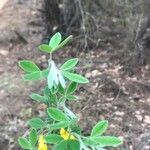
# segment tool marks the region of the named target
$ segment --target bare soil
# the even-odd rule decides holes
[[[105,43],[105,46],[94,51],[90,51],[85,53],[83,52],[79,54],[75,48],[69,47],[65,50],[57,52],[54,56],[54,59],[57,63],[61,58],[61,62],[63,62],[69,57],[79,57],[80,63],[77,70],[86,76],[91,82],[87,85],[81,85],[77,92],[79,101],[69,104],[80,117],[80,123],[84,129],[84,133],[88,134],[92,126],[98,121],[104,119],[108,119],[110,125],[107,134],[116,135],[124,138],[124,145],[118,148],[118,150],[150,150],[150,65],[140,67],[136,74],[130,76],[124,72],[122,62],[118,56],[116,50],[116,44],[117,40],[116,38],[114,44],[110,43]],[[47,63],[47,56],[37,50],[37,46],[41,43],[45,33],[44,21],[42,11],[42,2],[39,0],[32,1],[26,0],[26,2],[13,0],[5,4],[0,13],[0,34],[0,96],[0,150],[19,150],[17,143],[18,136],[23,134],[27,129],[25,121],[33,116],[41,113],[46,107],[42,105],[38,105],[32,101],[30,99],[28,95],[33,91],[40,92],[45,82],[24,82],[21,78],[22,71],[18,67],[17,62],[22,59],[31,59],[37,63],[42,68],[46,67]]]

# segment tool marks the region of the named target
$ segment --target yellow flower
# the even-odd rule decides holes
[[[61,137],[65,140],[70,140],[68,139],[73,140],[77,139],[63,128],[61,128],[60,133]]]
[[[43,135],[40,135],[39,138],[38,144],[39,142],[38,146],[38,150],[48,150],[47,146],[44,139]]]

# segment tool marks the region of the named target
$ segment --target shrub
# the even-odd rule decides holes
[[[70,36],[63,41],[60,33],[58,32],[50,39],[49,44],[43,44],[38,47],[42,51],[50,54],[50,57],[48,61],[48,68],[42,70],[33,62],[29,60],[23,60],[19,62],[19,66],[25,71],[25,75],[22,77],[26,81],[33,81],[40,80],[46,78],[47,84],[43,91],[43,96],[36,93],[32,93],[31,96],[32,99],[40,103],[44,103],[47,107],[45,111],[45,117],[41,118],[37,116],[27,121],[27,123],[30,127],[30,131],[27,137],[19,137],[18,141],[20,145],[23,149],[34,150],[38,149],[39,150],[47,150],[49,146],[49,148],[55,150],[87,150],[91,149],[96,150],[104,150],[104,148],[108,146],[115,147],[123,143],[120,138],[112,136],[104,136],[103,134],[106,130],[108,126],[108,120],[103,120],[99,122],[93,127],[89,136],[84,136],[81,132],[81,128],[78,123],[79,119],[66,105],[66,101],[74,101],[78,98],[74,94],[77,88],[78,84],[85,84],[89,82],[89,80],[81,75],[75,73],[75,68],[78,62],[78,58],[70,59],[60,66],[59,68],[53,60],[52,57],[53,52],[65,46],[73,38]]]

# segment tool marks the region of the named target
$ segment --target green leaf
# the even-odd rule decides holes
[[[54,86],[51,90],[50,88],[52,94],[56,94],[58,90],[58,87],[55,88]]]
[[[48,87],[45,87],[44,90],[44,97],[48,99],[50,98],[51,91],[50,90]]]
[[[25,81],[33,81],[40,80],[47,77],[48,75],[48,71],[49,73],[48,69],[44,69],[46,70],[38,71],[27,74],[24,75],[23,78]]]
[[[53,130],[67,127],[69,123],[68,121],[63,121],[56,123],[52,124],[51,123],[49,127],[51,131],[52,130]]]
[[[94,140],[101,143],[100,144],[108,146],[116,147],[117,146],[123,144],[123,141],[117,137],[109,136],[100,136],[102,137],[98,137]]]
[[[31,144],[30,143],[26,138],[20,137],[18,141],[20,146],[25,149],[26,149],[30,150],[31,148]]]
[[[44,121],[39,118],[33,118],[29,120],[27,124],[34,128],[39,129],[43,128],[45,125],[45,123],[43,122]]]
[[[62,87],[65,89],[66,85],[66,82],[64,78],[60,72],[58,75],[59,81]]]
[[[67,115],[68,116],[72,119],[71,120],[77,119],[76,115],[68,108],[65,106],[64,105],[64,110]]]
[[[29,140],[31,144],[31,147],[34,148],[38,140],[37,133],[38,132],[34,129],[33,128],[30,132],[29,136]]]
[[[62,141],[58,144],[54,146],[52,150],[70,150],[68,149],[67,148],[67,142],[68,141],[64,140]]]
[[[40,71],[40,70],[37,65],[32,62],[33,61],[25,60],[21,60],[23,61],[19,61],[19,65],[23,70],[27,72],[31,72]]]
[[[57,104],[58,98],[57,100],[57,95],[55,94],[51,94],[50,97],[49,102],[55,104]]]
[[[41,75],[44,79],[45,78],[48,76],[49,70],[50,69],[46,69],[41,71]]]
[[[91,137],[92,136],[100,135],[104,133],[108,127],[108,121],[106,120],[105,120],[98,122],[93,128],[91,133]]]
[[[81,135],[81,128],[78,124],[76,120],[77,119],[73,120],[70,124],[71,131],[74,131],[72,132],[79,134],[77,135]]]
[[[70,95],[70,94],[74,93],[77,88],[77,85],[79,85],[75,82],[71,82],[69,86],[68,86],[66,91],[66,95]]]
[[[38,47],[41,51],[48,53],[50,53],[52,49],[50,46],[46,44],[43,44]]]
[[[64,96],[63,96],[59,98],[59,103],[64,103],[66,101],[66,97]]]
[[[73,36],[71,35],[68,37],[55,48],[55,50],[57,50],[61,48],[62,48],[72,40]]]
[[[56,121],[67,121],[68,119],[64,113],[60,110],[56,108],[48,108],[47,111],[49,116]]]
[[[58,46],[61,41],[61,35],[58,31],[57,33],[53,35],[49,43],[49,45],[52,49],[53,52],[57,46]]]
[[[44,96],[48,96],[49,97],[51,93],[51,91],[48,87],[47,85],[44,89]]]
[[[44,139],[46,140],[46,143],[51,144],[56,144],[62,141],[63,139],[60,135],[54,134],[49,134],[47,135],[46,135]]]
[[[93,138],[94,137],[90,137],[88,138],[84,141],[85,145],[90,146],[95,146],[100,145],[100,144],[96,142]],[[104,147],[106,145],[101,145],[101,147]]]
[[[76,100],[78,98],[76,96],[72,95],[68,95],[67,94],[66,99],[71,100]]]
[[[35,93],[33,93],[30,95],[31,99],[32,99],[39,102],[45,102],[45,97]]]
[[[119,145],[123,144],[123,141],[117,137],[111,136],[93,136],[91,137],[85,142],[89,145],[96,145],[94,146],[101,145],[103,147],[109,146],[116,147]]]
[[[62,71],[63,76],[64,76],[70,80],[78,83],[89,83],[88,79],[78,74],[72,73],[66,71]]]
[[[41,72],[39,71],[37,71],[29,74],[25,74],[23,77],[24,80],[27,81],[32,81],[39,80],[43,77],[41,77]]]
[[[68,140],[67,143],[67,150],[80,150],[80,145],[78,141],[76,140]]]
[[[62,95],[65,95],[65,89],[59,84],[58,92]]]
[[[50,61],[49,64],[51,66],[48,74],[47,81],[49,89],[50,89],[57,86],[59,83],[58,74],[58,70],[54,62],[55,61]]]
[[[78,141],[76,140],[65,140],[63,141],[58,144],[54,146],[53,150],[80,150],[80,145]]]
[[[78,61],[78,58],[73,58],[75,59],[71,59],[65,62],[60,68],[60,70],[69,70],[73,68],[77,65]]]

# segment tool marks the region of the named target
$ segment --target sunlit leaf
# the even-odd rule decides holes
[[[53,119],[57,121],[67,121],[68,119],[64,113],[60,110],[56,108],[48,108],[47,111],[49,116]]]
[[[93,128],[91,134],[91,136],[100,135],[104,133],[108,127],[108,121],[106,120],[105,120],[98,122]]]
[[[34,100],[40,102],[45,102],[45,97],[35,93],[33,93],[29,96]]]
[[[48,53],[50,53],[52,49],[50,46],[46,44],[43,44],[38,47],[41,51]]]
[[[37,133],[38,132],[34,129],[33,128],[30,132],[29,137],[29,142],[31,143],[31,147],[33,147],[34,148],[38,140]]]
[[[50,129],[51,130],[58,129],[67,127],[69,123],[68,121],[60,121],[60,122],[52,124],[51,123],[49,127]]]
[[[56,50],[54,49],[57,48],[57,47],[61,41],[61,35],[58,31],[56,34],[54,34],[50,40],[49,45],[52,49],[52,51]]]
[[[73,58],[75,59],[71,59],[65,62],[60,68],[60,70],[69,70],[73,68],[77,65],[78,61],[78,58]]]
[[[27,74],[24,75],[23,78],[25,81],[32,81],[41,80],[42,79],[41,75],[41,71],[37,71],[35,72],[34,72]]]
[[[51,144],[56,144],[62,141],[63,139],[60,135],[54,134],[49,134],[44,137],[44,138],[46,142],[46,143]]]
[[[88,79],[78,74],[72,73],[66,71],[62,71],[63,76],[64,76],[68,79],[75,82],[80,83],[89,83]]]
[[[31,144],[30,143],[26,138],[20,137],[18,141],[20,146],[25,149],[26,149],[30,150],[31,148]]]
[[[67,88],[66,93],[66,95],[70,95],[70,94],[74,93],[77,88],[77,85],[79,85],[75,82],[71,82]]]
[[[26,123],[29,125],[34,128],[39,129],[44,127],[45,125],[45,123],[43,122],[44,121],[39,118],[33,118],[31,119]]]
[[[101,145],[101,147],[103,147],[110,146],[115,147],[122,144],[124,142],[122,140],[117,137],[111,136],[91,136],[93,137],[89,137],[85,142],[89,145],[93,145],[98,146],[96,145]]]
[[[40,71],[40,70],[37,65],[33,62],[29,60],[21,60],[23,61],[19,61],[19,65],[23,70],[27,72],[31,72]]]
[[[70,42],[73,38],[73,36],[71,35],[68,37],[56,47],[54,51],[64,47],[64,46]]]

